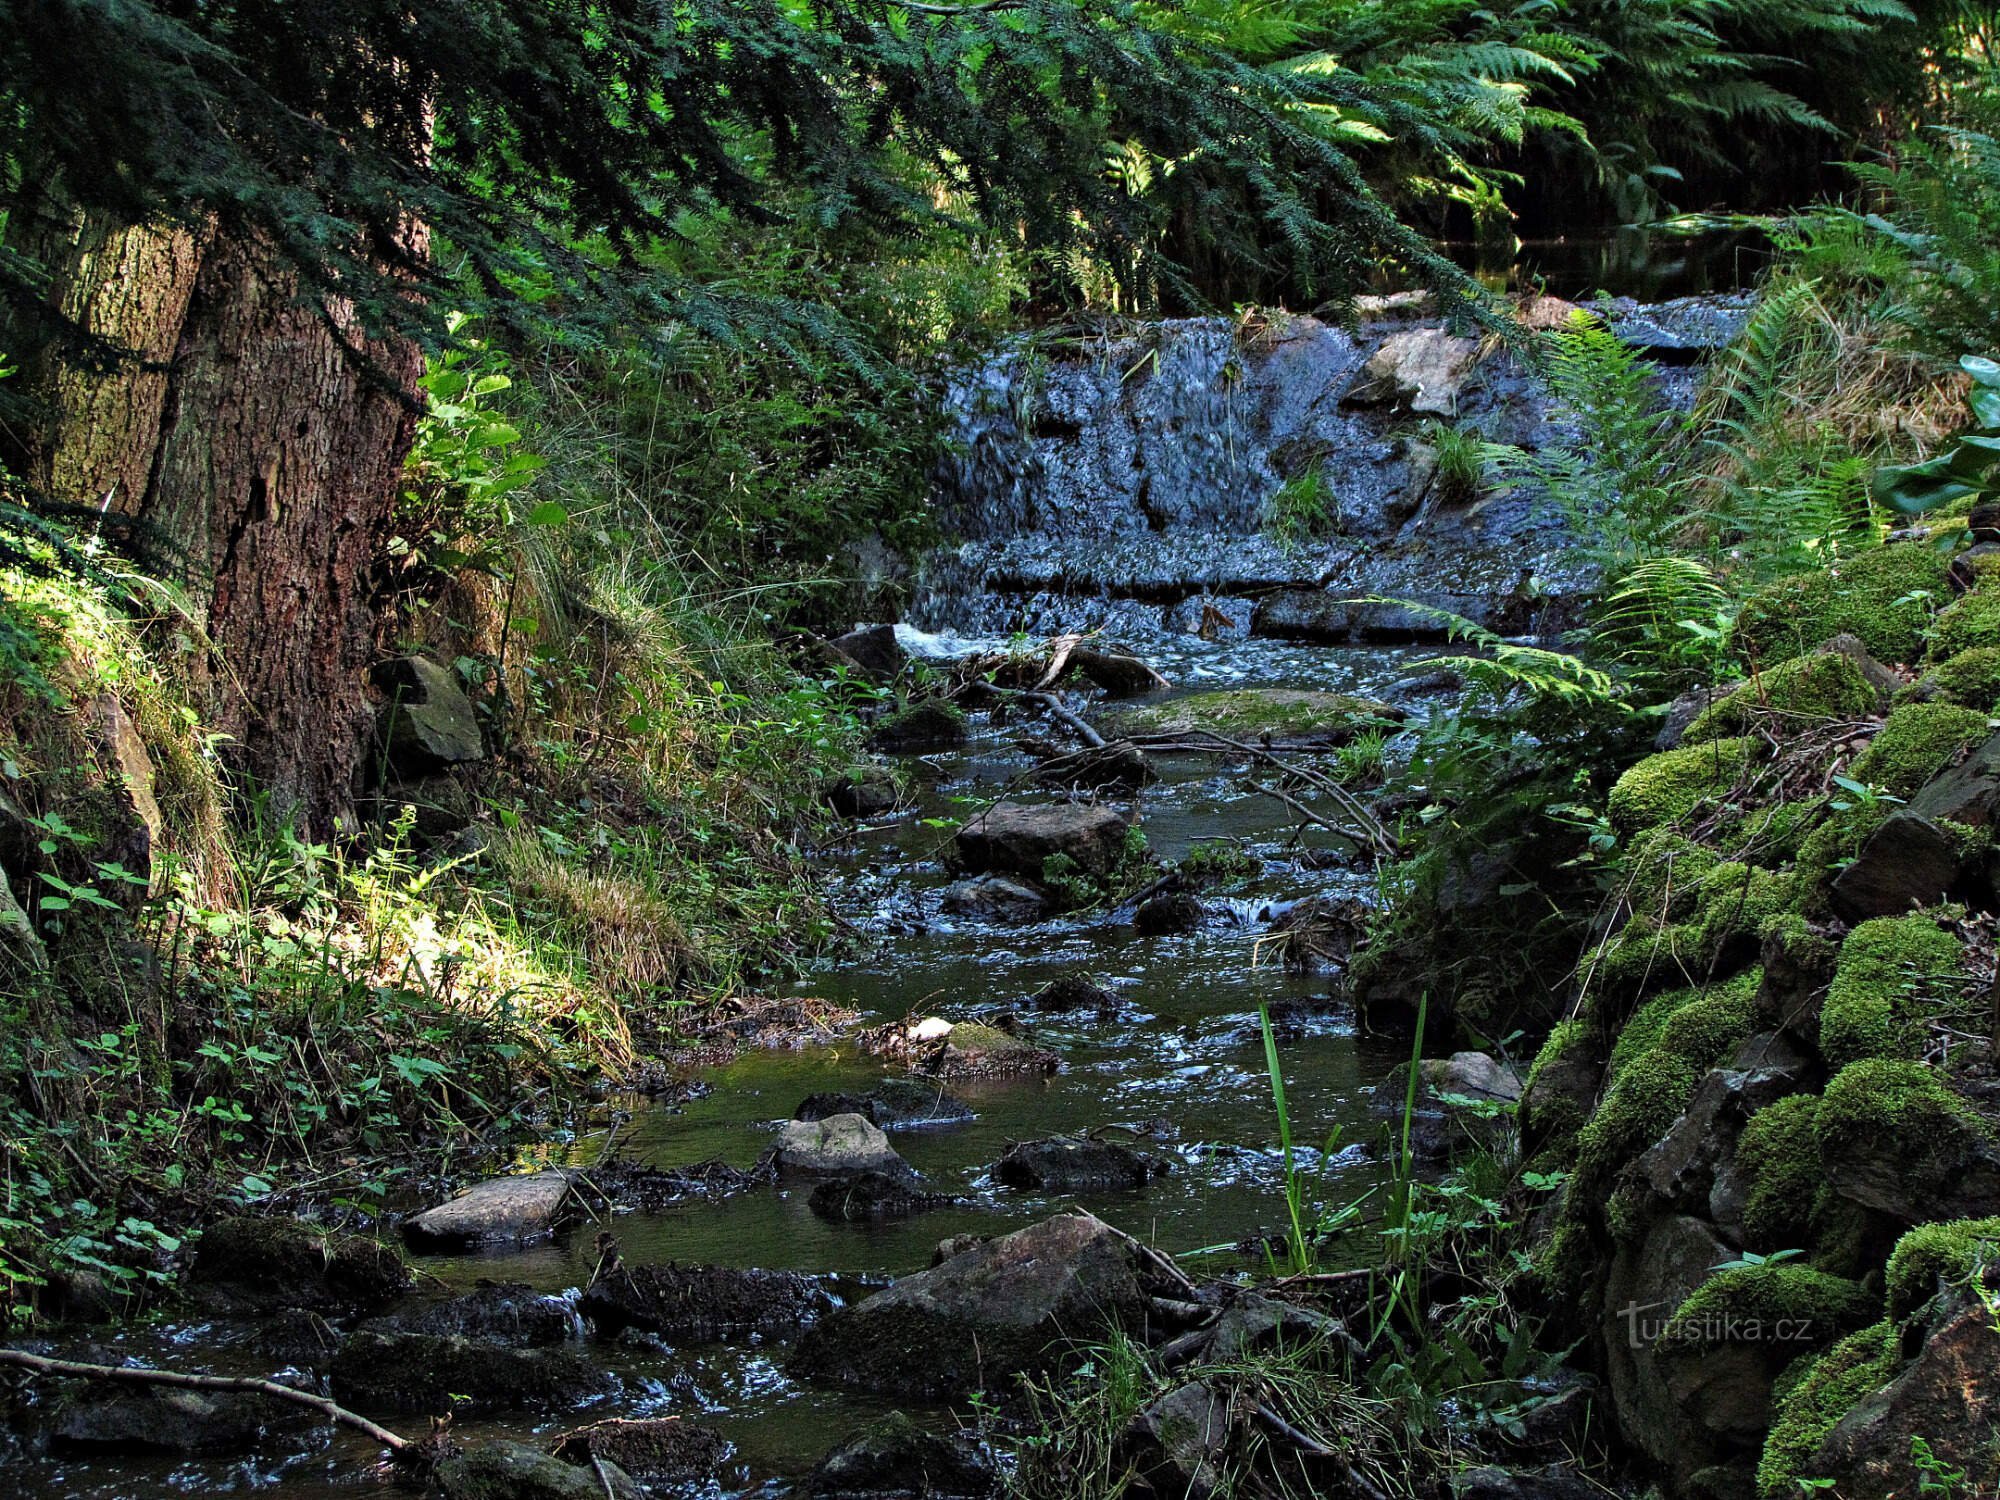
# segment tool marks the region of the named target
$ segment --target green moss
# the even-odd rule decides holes
[[[1854,780],[1883,789],[1897,797],[1908,798],[1952,762],[1967,748],[1989,737],[1988,715],[1942,701],[1906,704],[1892,713],[1865,751],[1856,758],[1847,774]]]
[[[1832,914],[1827,890],[1838,873],[1859,854],[1867,839],[1888,816],[1888,807],[1857,804],[1831,811],[1802,841],[1795,862],[1799,883],[1797,898],[1800,911],[1807,919],[1823,919]]]
[[[1767,727],[1777,730],[1865,717],[1878,707],[1879,695],[1850,656],[1834,650],[1797,657],[1768,669],[1703,710],[1688,726],[1682,742],[1690,746]]]
[[[1948,997],[1955,996],[1963,982],[1963,947],[1955,936],[1941,929],[1932,915],[1921,913],[1864,921],[1851,932],[1842,945],[1820,1018],[1820,1048],[1834,1069],[1865,1058],[1914,1057],[1920,1054],[1925,1035],[1924,1023]]]
[[[1704,803],[1721,797],[1738,783],[1761,742],[1746,736],[1684,747],[1651,756],[1626,771],[1610,792],[1607,807],[1612,823],[1627,831],[1662,827],[1679,822]]]
[[[1720,836],[1718,845],[1728,853],[1752,857],[1757,863],[1776,866],[1794,858],[1823,812],[1823,805],[1817,802],[1782,802],[1768,807],[1749,809],[1738,823]]]
[[[1697,893],[1698,913],[1694,921],[1700,953],[1710,963],[1716,962],[1732,939],[1756,939],[1767,922],[1787,912],[1793,904],[1796,879],[1790,872],[1781,873],[1732,861],[1715,867],[1700,883]]]
[[[933,698],[913,702],[879,721],[870,736],[873,746],[886,751],[912,751],[949,747],[964,743],[968,733],[968,718],[955,704]]]
[[[1932,701],[1952,704],[1983,713],[1991,713],[2000,702],[2000,646],[1979,646],[1951,655],[1930,669],[1918,682],[1903,690],[1902,696],[1911,701]]]
[[[1815,1095],[1793,1095],[1774,1102],[1749,1119],[1738,1142],[1736,1163],[1745,1185],[1743,1221],[1749,1247],[1764,1253],[1804,1247],[1810,1235],[1813,1208],[1823,1177],[1815,1131],[1820,1102]]]
[[[1965,1283],[1981,1267],[2000,1263],[2000,1216],[1931,1223],[1919,1226],[1905,1234],[1892,1252],[1885,1275],[1890,1319],[1901,1321],[1929,1301],[1942,1285]]]
[[[1672,829],[1663,826],[1643,831],[1633,839],[1627,858],[1626,899],[1634,913],[1656,924],[1681,920],[1694,913],[1697,884],[1720,862],[1714,851]]]
[[[1555,1068],[1585,1060],[1590,1043],[1590,1028],[1582,1018],[1570,1018],[1556,1025],[1530,1067],[1523,1095],[1523,1121],[1543,1143],[1543,1149],[1567,1165],[1577,1135],[1588,1116],[1588,1106],[1571,1092],[1538,1091],[1537,1082],[1544,1082]]]
[[[1119,708],[1111,716],[1120,732],[1131,734],[1185,734],[1205,730],[1233,738],[1309,739],[1328,742],[1347,738],[1366,728],[1396,725],[1404,716],[1402,711],[1380,701],[1349,694],[1309,690],[1245,688],[1194,692],[1160,702]]]
[[[1888,662],[1913,662],[1921,652],[1932,599],[1945,595],[1947,561],[1933,548],[1921,545],[1894,545],[1861,553],[1829,569],[1818,569],[1782,580],[1752,595],[1742,607],[1732,632],[1732,643],[1741,655],[1767,666],[1793,658],[1844,632],[1857,636],[1873,656]]]
[[[1662,1348],[1682,1357],[1734,1342],[1782,1339],[1788,1344],[1827,1343],[1860,1325],[1876,1312],[1876,1302],[1855,1282],[1790,1262],[1732,1266],[1709,1277],[1680,1305],[1661,1332]]]
[[[2000,646],[2000,589],[1967,593],[1937,615],[1930,634],[1930,659],[1940,662],[1974,649]]]
[[[1849,1064],[1834,1077],[1824,1095],[1816,1129],[1822,1161],[1892,1159],[1903,1163],[1903,1177],[1914,1202],[1948,1194],[1973,1158],[1994,1148],[1993,1132],[1964,1101],[1941,1082],[1933,1070],[1918,1061],[1872,1057]]]
[[[1884,1320],[1842,1340],[1812,1364],[1775,1405],[1773,1422],[1759,1463],[1757,1481],[1760,1500],[1798,1500],[1801,1480],[1813,1477],[1806,1469],[1824,1438],[1848,1411],[1890,1379],[1897,1363],[1897,1339],[1893,1325]]]

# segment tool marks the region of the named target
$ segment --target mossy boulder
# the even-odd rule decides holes
[[[1968,593],[1939,613],[1932,627],[1930,637],[1931,660],[1941,662],[1975,649],[2000,647],[2000,588]]]
[[[1844,1197],[1908,1225],[1940,1218],[1981,1217],[2000,1212],[2000,1144],[1991,1125],[1923,1063],[1891,1058],[1869,1058],[1849,1064],[1828,1085],[1816,1124],[1822,1168],[1831,1187]]]
[[[1341,744],[1363,730],[1397,726],[1408,716],[1405,710],[1378,700],[1344,693],[1274,688],[1242,688],[1194,692],[1159,702],[1120,708],[1109,720],[1118,733],[1129,735],[1197,735],[1203,730],[1232,739],[1254,742],[1267,737],[1275,741]]]
[[[868,737],[873,748],[892,753],[907,753],[951,748],[965,743],[968,736],[968,722],[963,710],[943,700],[932,698],[911,703],[879,720]]]
[[[335,1234],[299,1219],[240,1217],[219,1221],[202,1232],[190,1277],[208,1296],[251,1307],[304,1308],[320,1311],[367,1311],[384,1305],[401,1295],[413,1282],[398,1250],[373,1238]]]
[[[2000,645],[1974,647],[1947,657],[1930,668],[1919,680],[1903,690],[1902,699],[1912,702],[1942,702],[1990,714],[2000,703]]]
[[[1757,1484],[1761,1500],[1798,1500],[1801,1480],[1814,1477],[1808,1466],[1825,1438],[1849,1411],[1883,1385],[1896,1369],[1898,1343],[1894,1326],[1883,1320],[1841,1340],[1783,1385],[1758,1467]]]
[[[574,1464],[527,1446],[507,1441],[492,1441],[448,1455],[435,1466],[428,1493],[435,1500],[638,1500],[642,1492],[614,1463]]]
[[[1892,1253],[1886,1271],[1887,1306],[1891,1319],[1901,1321],[1953,1286],[1966,1284],[1978,1273],[1991,1285],[1994,1271],[2000,1270],[2000,1216],[1935,1222],[1918,1226],[1903,1236]]]
[[[1808,1350],[1825,1345],[1865,1323],[1876,1311],[1875,1301],[1854,1282],[1790,1263],[1737,1266],[1716,1272],[1679,1306],[1660,1333],[1659,1365],[1672,1399],[1721,1446],[1749,1449],[1763,1438],[1770,1424],[1773,1387],[1786,1365]]]
[[[1766,670],[1703,710],[1688,726],[1681,743],[1695,745],[1764,728],[1779,731],[1865,717],[1878,707],[1881,695],[1852,655],[1828,649],[1797,657]]]
[[[1552,1031],[1531,1066],[1519,1109],[1524,1153],[1549,1155],[1552,1159],[1566,1163],[1573,1158],[1577,1135],[1589,1118],[1603,1074],[1602,1059],[1594,1047],[1588,1022],[1579,1017],[1563,1020]]]
[[[1607,806],[1612,823],[1627,833],[1680,823],[1702,805],[1718,801],[1738,784],[1762,745],[1750,735],[1710,741],[1655,754],[1628,769],[1610,791]]]
[[[1830,1067],[1836,1070],[1862,1058],[1919,1057],[1926,1037],[1925,1022],[1964,986],[1964,946],[1930,914],[1919,913],[1908,916],[1875,918],[1858,924],[1843,942],[1820,1016],[1820,1047]]]
[[[1817,1136],[1819,1097],[1800,1093],[1774,1102],[1749,1119],[1738,1142],[1734,1163],[1743,1185],[1743,1225],[1748,1246],[1763,1253],[1802,1247],[1809,1236],[1815,1202],[1823,1182]]]
[[[1907,799],[1968,750],[1986,739],[1991,733],[1987,714],[1940,701],[1909,703],[1894,710],[1864,752],[1854,760],[1847,774],[1851,779],[1878,788],[1894,796]]]
[[[1794,658],[1835,635],[1852,634],[1878,659],[1888,662],[1914,662],[1922,652],[1933,599],[1947,595],[1946,560],[1929,545],[1892,545],[1861,552],[1830,567],[1790,576],[1756,592],[1743,604],[1731,633],[1735,650],[1755,662],[1770,665]]]
[[[1627,1027],[1640,1026],[1638,1039],[1626,1047],[1623,1058],[1614,1047],[1611,1087],[1579,1135],[1571,1201],[1581,1204],[1602,1205],[1606,1188],[1618,1171],[1661,1137],[1686,1108],[1701,1078],[1749,1033],[1759,973],[1755,969],[1709,991],[1685,991],[1665,996],[1646,1007]]]

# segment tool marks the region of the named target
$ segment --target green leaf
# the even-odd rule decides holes
[[[528,512],[527,519],[530,524],[547,527],[558,527],[566,525],[571,519],[569,511],[559,502],[545,501],[535,506]]]

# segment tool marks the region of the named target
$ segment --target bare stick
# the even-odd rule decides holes
[[[118,1383],[164,1386],[173,1388],[257,1393],[311,1408],[331,1420],[362,1433],[400,1457],[415,1448],[414,1443],[323,1397],[262,1378],[201,1375],[139,1367],[108,1366],[48,1358],[16,1349],[0,1348],[0,1365],[12,1365],[40,1375],[75,1377]]]

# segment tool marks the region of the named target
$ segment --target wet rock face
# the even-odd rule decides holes
[[[612,1463],[572,1463],[518,1443],[492,1442],[445,1458],[433,1472],[429,1494],[432,1500],[641,1500],[641,1493],[631,1479]]]
[[[1037,885],[1006,876],[989,874],[953,883],[943,894],[942,907],[947,913],[979,922],[1004,925],[1032,923],[1047,915],[1053,903],[1049,894]]]
[[[568,1464],[588,1466],[594,1458],[613,1465],[628,1475],[645,1482],[688,1483],[712,1478],[731,1455],[731,1444],[715,1429],[680,1417],[647,1419],[610,1419],[564,1433],[551,1447],[552,1455]]]
[[[952,1398],[974,1390],[1012,1390],[1016,1374],[1058,1369],[1076,1341],[1102,1337],[1115,1330],[1142,1331],[1152,1310],[1134,1243],[1090,1215],[1062,1215],[978,1245],[934,1268],[912,1275],[815,1325],[800,1343],[792,1367],[803,1376],[858,1388],[932,1399]]]
[[[428,1249],[458,1250],[488,1244],[525,1242],[551,1232],[573,1211],[572,1184],[566,1173],[554,1169],[524,1175],[498,1178],[483,1182],[445,1203],[418,1214],[403,1224],[403,1234],[412,1244]]]
[[[1123,858],[1129,824],[1126,816],[1114,807],[1071,803],[1029,804],[1002,802],[967,824],[955,837],[956,854],[964,869],[974,874],[995,873],[1040,877],[1047,862],[1058,855],[1066,856],[1087,874],[1103,876],[1115,870]]]
[[[850,1436],[829,1452],[796,1492],[804,1500],[984,1500],[999,1493],[1000,1475],[990,1451],[963,1431],[940,1435],[923,1429],[902,1413],[893,1413]]]
[[[629,1327],[661,1335],[671,1341],[706,1343],[733,1341],[755,1336],[789,1339],[833,1312],[839,1303],[820,1279],[798,1273],[750,1269],[667,1265],[621,1269],[597,1280],[585,1291],[580,1309],[602,1333],[615,1333]]]
[[[826,792],[826,803],[839,816],[856,819],[879,817],[895,811],[901,801],[901,790],[894,774],[885,765],[857,764],[829,785]]]
[[[519,1347],[543,1347],[563,1344],[580,1332],[577,1315],[570,1303],[520,1283],[485,1284],[464,1295],[401,1310],[365,1325],[366,1330],[381,1333],[409,1333],[470,1338]]]
[[[808,1206],[815,1215],[831,1220],[852,1222],[900,1219],[960,1202],[954,1195],[924,1192],[914,1187],[908,1179],[879,1172],[866,1172],[855,1176],[830,1179],[817,1185],[810,1196]]]
[[[798,1177],[833,1177],[875,1172],[906,1179],[914,1175],[877,1125],[859,1113],[851,1113],[788,1121],[781,1129],[773,1158],[780,1175]]]
[[[332,1234],[303,1221],[281,1218],[239,1218],[220,1221],[202,1232],[190,1278],[207,1299],[253,1311],[303,1307],[320,1311],[359,1312],[381,1307],[402,1294],[411,1284],[409,1273],[395,1248],[363,1237]]]
[[[61,1406],[48,1430],[49,1443],[58,1451],[70,1453],[152,1453],[198,1455],[248,1452],[275,1444],[297,1451],[324,1422],[310,1410],[269,1396],[251,1393],[95,1386],[85,1387]]]
[[[1611,1268],[1603,1291],[1601,1336],[1606,1352],[1606,1373],[1619,1428],[1635,1449],[1682,1478],[1717,1457],[1711,1437],[1680,1408],[1668,1386],[1656,1334],[1670,1316],[1708,1278],[1713,1268],[1734,1256],[1709,1223],[1691,1216],[1675,1215],[1656,1222],[1639,1248],[1621,1248]]]
[[[1182,934],[1198,930],[1204,915],[1204,909],[1199,899],[1188,892],[1170,892],[1153,897],[1140,904],[1133,914],[1133,928],[1142,935],[1159,936]]]
[[[1054,1137],[1012,1146],[992,1167],[994,1179],[1014,1190],[1059,1193],[1075,1193],[1143,1187],[1152,1178],[1166,1174],[1172,1167],[1166,1159],[1114,1142],[1102,1142],[1080,1137]]]
[[[617,1385],[614,1377],[575,1351],[557,1348],[511,1348],[490,1342],[450,1336],[363,1331],[348,1337],[332,1360],[331,1373],[335,1400],[364,1411],[405,1412],[429,1415],[572,1407],[609,1393]]]

